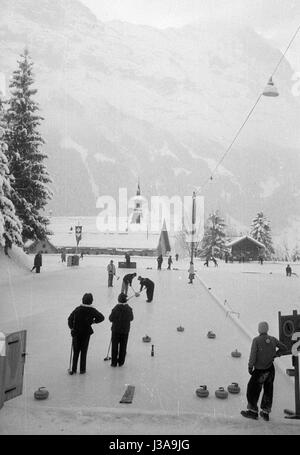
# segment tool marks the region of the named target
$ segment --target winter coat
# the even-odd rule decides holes
[[[38,252],[35,256],[34,261],[34,266],[37,267],[41,267],[42,265],[42,255],[39,253]]]
[[[111,274],[116,275],[116,269],[114,264],[108,264],[107,269],[108,273]]]
[[[137,275],[133,274],[128,274],[124,276],[123,281],[125,283],[129,284],[130,286],[132,285],[132,281],[135,277]]]
[[[172,259],[170,256],[168,259],[168,263],[169,265],[173,263]]]
[[[254,367],[259,370],[269,369],[273,363],[274,358],[280,355],[282,351],[286,351],[287,349],[286,345],[281,342],[276,338],[265,333],[263,333],[253,339],[251,349],[248,365],[250,369]],[[279,348],[278,350],[275,348]]]
[[[195,265],[191,264],[188,270],[188,272],[190,275],[194,275],[195,271],[194,270],[194,266]]]
[[[151,280],[147,278],[142,278],[140,281],[140,293],[145,285],[146,289],[150,288],[150,289],[154,286],[154,282]]]
[[[72,336],[84,336],[93,334],[94,332],[91,326],[94,323],[99,323],[105,320],[103,315],[94,307],[90,305],[85,305],[83,304],[75,308],[68,318],[68,325],[71,330]]]
[[[112,332],[115,332],[123,334],[128,334],[130,330],[130,322],[134,319],[133,314],[132,308],[127,304],[123,304],[119,303],[113,308],[111,313],[109,317],[109,319],[112,323],[112,327],[111,328]]]

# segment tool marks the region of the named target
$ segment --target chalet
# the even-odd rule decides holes
[[[41,252],[44,254],[54,254],[58,253],[58,249],[53,245],[47,237],[46,236],[44,240],[36,240],[32,242],[27,245],[25,245],[25,251],[29,253],[30,254],[35,254],[39,252]]]
[[[247,235],[246,236],[240,237],[233,240],[226,245],[227,249],[231,250],[231,255],[234,260],[241,260],[243,257],[245,261],[258,260],[260,256],[264,256],[266,247],[260,242]]]

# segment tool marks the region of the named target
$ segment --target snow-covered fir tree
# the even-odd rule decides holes
[[[9,169],[13,177],[12,186],[12,199],[18,216],[22,222],[22,235],[24,242],[28,239],[43,239],[47,232],[48,219],[43,212],[47,203],[52,198],[52,193],[49,187],[51,180],[45,164],[47,156],[42,150],[44,141],[39,131],[39,127],[43,119],[39,114],[39,106],[33,98],[37,91],[33,86],[34,82],[33,71],[33,63],[26,49],[18,62],[18,69],[14,71],[10,84],[11,95],[5,117],[8,127],[5,137],[8,148]]]
[[[7,248],[11,247],[13,243],[20,246],[22,245],[22,235],[21,237],[22,226],[20,221],[16,215],[14,206],[11,200],[11,185],[8,165],[8,161],[6,156],[7,150],[7,145],[4,140],[6,126],[4,120],[4,115],[2,95],[0,90],[0,245]]]
[[[205,225],[204,231],[204,235],[201,246],[201,256],[215,256],[220,257],[225,249],[225,241],[226,235],[224,231],[226,226],[224,219],[220,215],[218,210],[209,215],[208,219]]]
[[[298,244],[298,242],[293,249],[292,252],[291,257],[293,262],[299,262],[300,260],[300,248]]]
[[[252,222],[250,234],[253,238],[263,244],[266,248],[266,255],[268,259],[274,252],[272,240],[270,224],[264,215],[263,212],[259,212]]]

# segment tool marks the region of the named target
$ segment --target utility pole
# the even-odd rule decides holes
[[[193,191],[192,200],[192,233],[191,252],[191,257],[190,262],[194,263],[193,262],[194,256],[194,238],[195,232],[196,214],[196,193],[197,192]]]

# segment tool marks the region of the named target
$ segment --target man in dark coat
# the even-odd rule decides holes
[[[122,285],[121,289],[121,293],[124,293],[126,296],[128,292],[128,286],[130,286],[133,290],[132,283],[133,279],[136,277],[137,273],[131,273],[133,274],[128,274],[123,277]]]
[[[288,264],[286,268],[286,276],[291,276],[292,272],[292,269],[289,264]]]
[[[264,420],[269,421],[269,415],[271,411],[273,399],[273,385],[275,377],[275,369],[273,363],[274,359],[287,351],[287,346],[272,336],[268,335],[268,323],[264,321],[259,323],[258,328],[259,335],[252,340],[251,350],[248,365],[248,371],[251,376],[247,388],[247,411],[241,411],[242,415],[247,418],[258,419],[258,402],[261,391],[263,387],[263,394],[260,406],[261,408],[260,415]]]
[[[134,318],[132,309],[127,303],[128,298],[125,294],[121,293],[118,298],[118,304],[113,308],[111,313],[109,319],[112,323],[111,332],[112,330],[112,336],[111,340],[112,344],[112,351],[111,366],[115,368],[118,364],[120,368],[124,364],[125,360],[129,333],[130,329],[130,323]]]
[[[36,273],[40,273],[40,269],[42,265],[42,256],[41,252],[38,252],[35,256],[34,261],[34,265],[31,271],[36,270]]]
[[[80,374],[84,374],[86,371],[86,360],[90,336],[94,333],[91,325],[95,323],[101,323],[105,318],[96,308],[92,306],[93,298],[92,294],[86,292],[82,299],[82,305],[78,306],[70,315],[68,319],[68,325],[71,330],[71,334],[73,338],[73,359],[72,368],[69,374],[74,375],[77,371],[77,366],[79,355],[80,353]]]
[[[205,260],[204,266],[205,266],[209,267],[210,255],[207,255],[206,258],[206,262]]]
[[[140,276],[139,275],[138,279],[140,282],[140,293],[143,289],[144,286],[146,288],[147,302],[151,302],[153,300],[154,286],[155,286],[153,281],[148,278],[144,278]]]
[[[166,269],[171,270],[171,264],[173,263],[171,254],[168,259],[168,268]]]
[[[130,268],[131,259],[129,253],[125,253],[125,257],[126,267],[129,268]]]
[[[161,268],[163,261],[163,257],[161,253],[157,258],[158,268],[156,269],[161,270]]]

